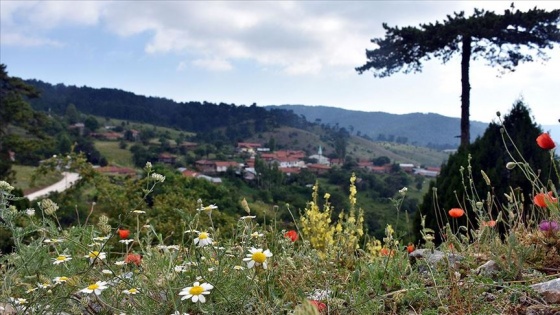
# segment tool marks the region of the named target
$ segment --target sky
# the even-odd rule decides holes
[[[469,16],[478,8],[502,13],[510,7],[510,1],[225,1],[22,1],[0,0],[0,63],[6,64],[9,75],[27,79],[36,79],[55,84],[115,88],[142,95],[168,98],[179,102],[196,101],[242,105],[277,105],[288,104],[323,105],[361,111],[379,111],[398,114],[417,112],[433,113],[460,118],[460,61],[458,56],[443,64],[438,58],[425,62],[422,73],[410,74],[398,73],[386,78],[374,78],[372,71],[359,75],[354,69],[366,63],[365,50],[376,48],[369,40],[385,36],[382,23],[392,26],[416,26],[422,23],[441,21],[454,12],[464,11]],[[560,46],[556,45],[554,50],[547,50],[550,61],[519,64],[515,72],[502,74],[483,60],[471,61],[471,120],[489,122],[495,119],[497,110],[506,114],[516,100],[523,99],[540,125],[557,125],[560,118]],[[515,7],[523,11],[536,6],[546,10],[560,9],[560,1],[517,1]]]

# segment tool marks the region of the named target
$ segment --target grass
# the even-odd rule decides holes
[[[124,167],[135,167],[132,159],[132,153],[127,149],[120,149],[118,141],[95,141],[94,144],[96,148],[107,160],[109,165],[112,165]]]
[[[58,172],[51,172],[44,176],[39,176],[36,180],[32,185],[32,177],[36,167],[19,165],[13,165],[13,169],[16,173],[16,181],[14,184],[14,186],[23,190],[24,194],[28,194],[41,189],[57,182],[61,180],[64,177]]]

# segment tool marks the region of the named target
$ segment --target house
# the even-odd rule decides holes
[[[251,181],[256,179],[257,178],[257,174],[255,169],[253,168],[255,167],[246,167],[243,171],[243,178],[246,180]]]
[[[195,162],[195,166],[197,169],[198,170],[203,173],[215,173],[216,171],[216,166],[214,161],[204,160],[199,160]]]
[[[176,157],[175,155],[164,152],[165,153],[160,153],[158,156],[158,162],[163,163],[170,164],[174,164],[176,161]]]
[[[370,170],[375,173],[382,174],[390,173],[392,166],[391,164],[386,164],[382,166],[374,166],[370,167]]]
[[[241,165],[238,163],[234,161],[215,161],[216,173],[226,172],[228,168],[231,168],[237,171],[240,169]]]
[[[328,172],[331,168],[329,165],[322,164],[316,163],[318,164],[309,164],[307,165],[307,169],[311,172],[315,173],[316,174],[324,174]]]
[[[413,173],[415,166],[412,164],[404,163],[400,163],[399,166],[401,170],[407,173]]]
[[[286,167],[284,168],[279,168],[279,171],[289,176],[292,174],[299,174],[301,170],[301,168],[297,167]]]
[[[195,171],[189,170],[187,170],[186,169],[181,172],[183,176],[188,177],[196,178],[196,177],[201,174]]]
[[[222,182],[221,178],[208,176],[206,175],[200,174],[195,177],[198,179],[203,179],[215,184],[221,184]]]
[[[187,142],[185,141],[181,143],[180,146],[181,147],[186,149],[189,150],[195,149],[198,145],[197,143],[191,142]]]

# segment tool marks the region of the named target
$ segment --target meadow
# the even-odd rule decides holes
[[[557,278],[560,264],[559,210],[556,186],[535,180],[539,165],[529,165],[520,157],[503,167],[521,169],[536,191],[532,206],[549,215],[541,221],[524,220],[520,201],[512,193],[507,204],[493,204],[491,195],[481,197],[469,191],[469,180],[465,187],[468,197],[466,204],[450,209],[438,209],[442,223],[437,231],[421,226],[422,240],[414,244],[402,242],[399,222],[385,227],[385,235],[377,240],[364,233],[364,209],[355,206],[360,195],[355,186],[356,176],[349,178],[349,209],[344,209],[336,216],[329,202],[330,194],[319,195],[319,184],[315,185],[306,207],[300,215],[293,215],[292,229],[272,218],[257,222],[254,208],[244,199],[239,200],[244,211],[228,235],[223,227],[214,225],[214,218],[221,210],[220,204],[209,204],[200,198],[193,209],[174,209],[183,218],[176,224],[184,231],[177,241],[170,242],[166,231],[155,230],[157,217],[148,219],[150,209],[140,207],[124,208],[118,218],[109,218],[102,214],[94,221],[95,203],[91,207],[90,214],[71,227],[62,227],[57,216],[58,205],[49,199],[43,199],[36,208],[18,209],[11,204],[15,199],[11,183],[0,181],[0,225],[11,233],[14,241],[13,252],[0,255],[1,277],[0,310],[6,314],[315,314],[555,314],[560,308],[544,298],[530,285]],[[148,162],[136,183],[144,199],[166,182],[164,176],[154,171]],[[535,145],[551,152],[551,160],[558,175],[553,152],[554,142],[544,135]],[[404,186],[392,201],[397,214],[410,191]],[[474,214],[478,224],[459,225],[459,219],[469,213]],[[487,216],[492,206],[501,210],[494,219]],[[118,223],[130,218],[136,224],[126,227]],[[434,242],[436,233],[445,236],[440,244]],[[472,181],[471,173],[485,171],[468,169],[467,177]]]

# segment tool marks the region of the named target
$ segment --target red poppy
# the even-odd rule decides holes
[[[491,221],[487,221],[483,222],[483,226],[492,227],[494,227],[496,225],[496,221],[494,220],[489,220]]]
[[[409,243],[406,248],[406,249],[408,253],[412,253],[415,249],[415,245],[411,243]]]
[[[326,304],[315,300],[309,300],[310,303],[315,306],[318,311],[321,312],[327,308]]]
[[[545,150],[550,150],[556,147],[554,142],[548,133],[543,133],[537,137],[536,141],[539,147],[540,147]]]
[[[380,251],[380,256],[388,256],[392,257],[394,255],[394,251],[392,250],[387,249],[389,248],[383,247]]]
[[[464,210],[460,208],[453,208],[447,213],[453,218],[458,218],[464,215]]]
[[[128,238],[130,234],[130,230],[126,229],[118,229],[118,233],[120,238],[122,239],[126,239]]]
[[[124,262],[128,264],[131,263],[133,263],[138,266],[141,264],[142,256],[143,255],[138,254],[130,253],[125,257]]]
[[[542,193],[535,195],[534,200],[533,199],[535,205],[539,206],[537,207],[545,208],[547,205],[547,203],[555,203],[557,202],[557,198],[554,197],[552,193],[553,192],[548,192],[548,194]]]
[[[294,230],[290,230],[286,232],[284,236],[290,239],[291,239],[292,242],[294,242],[298,240],[298,235],[296,231]]]

